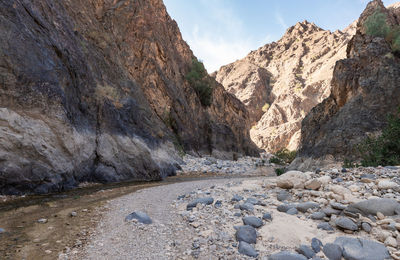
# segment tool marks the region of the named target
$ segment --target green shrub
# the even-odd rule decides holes
[[[377,137],[368,137],[359,147],[362,159],[361,164],[366,167],[369,166],[375,166],[400,165],[400,107],[397,115],[392,115],[388,116],[388,124],[383,130],[381,135]]]
[[[284,164],[284,163],[281,159],[276,157],[272,157],[269,161],[269,163],[279,164],[280,165]]]
[[[296,151],[289,151],[289,150],[285,148],[286,149],[282,149],[277,152],[276,152],[275,156],[279,158],[284,162],[288,164],[292,162],[295,159],[296,155]]]
[[[285,168],[276,168],[275,171],[276,175],[279,176],[283,174],[284,172],[285,174]]]
[[[388,34],[390,31],[390,27],[387,25],[386,20],[387,18],[385,14],[379,9],[367,18],[364,24],[365,28],[366,34],[376,37],[380,37],[385,38]]]
[[[190,72],[186,75],[186,79],[189,83],[195,90],[199,98],[202,105],[205,106],[210,106],[212,102],[213,84],[213,80],[208,74],[204,67],[203,63],[199,61],[195,58],[192,59],[192,64]]]
[[[366,19],[364,25],[367,36],[368,35],[376,37],[380,37],[384,38],[390,44],[391,48],[394,53],[400,53],[400,26],[390,27],[387,23],[387,18],[385,14],[379,9],[371,15]]]

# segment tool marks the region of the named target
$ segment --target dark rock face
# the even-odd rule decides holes
[[[0,193],[17,194],[28,192],[42,193],[59,191],[72,188],[82,181],[112,182],[131,179],[142,180],[157,180],[174,173],[177,158],[173,142],[178,140],[187,151],[204,152],[228,156],[233,152],[252,154],[258,153],[250,141],[246,124],[248,115],[244,105],[218,85],[214,91],[213,104],[207,109],[202,107],[194,90],[183,79],[189,69],[193,53],[182,39],[176,23],[169,17],[161,0],[136,1],[89,0],[84,4],[76,0],[61,1],[17,0],[0,3],[0,98]]]
[[[320,104],[313,108],[302,122],[302,132],[301,147],[298,158],[293,162],[292,167],[299,168],[309,168],[313,166],[312,160],[320,160],[321,164],[333,157],[338,159],[349,158],[357,159],[356,145],[368,136],[379,133],[386,124],[387,115],[396,112],[400,104],[400,89],[397,84],[400,76],[400,58],[392,54],[389,44],[383,38],[374,38],[364,34],[363,23],[368,15],[372,14],[378,7],[388,14],[388,22],[393,26],[398,25],[400,21],[394,15],[392,9],[386,9],[380,0],[375,0],[370,3],[359,19],[357,32],[348,45],[347,52],[347,59],[339,60],[336,64],[333,75],[331,95]]]

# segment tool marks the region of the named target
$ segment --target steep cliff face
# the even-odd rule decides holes
[[[369,135],[375,135],[384,127],[388,113],[395,113],[397,108],[400,104],[400,90],[398,80],[400,76],[400,68],[399,57],[394,56],[388,43],[382,38],[372,37],[365,34],[364,23],[367,17],[379,7],[387,16],[388,25],[395,26],[400,23],[397,7],[386,9],[380,0],[370,2],[358,21],[357,32],[350,42],[347,49],[347,59],[337,61],[333,75],[331,95],[320,104],[313,108],[302,123],[302,146],[298,157],[294,162],[292,167],[308,168],[313,165],[322,165],[330,162],[334,158],[338,160],[346,158],[351,159],[357,159],[357,152],[356,145]]]
[[[248,113],[240,102],[218,85],[214,91],[213,104],[207,109],[202,107],[193,88],[186,83],[184,76],[189,70],[193,53],[182,39],[176,23],[170,19],[161,0],[139,1],[90,0],[83,3],[77,0],[56,1],[44,0],[15,0],[0,3],[0,98],[0,193],[15,194],[22,192],[48,192],[71,188],[83,181],[97,181],[106,182],[133,179],[159,179],[174,172],[174,164],[177,158],[173,142],[180,142],[186,150],[221,154],[221,152],[256,153],[255,147],[249,140],[249,134],[244,124],[248,119]]]
[[[216,79],[231,93],[237,96],[249,109],[253,123],[251,131],[251,138],[258,146],[272,152],[284,148],[296,150],[299,146],[301,121],[310,110],[330,94],[330,82],[335,62],[340,59],[345,57],[346,46],[354,31],[354,24],[342,31],[331,32],[321,29],[314,24],[305,21],[289,28],[280,40],[266,45],[251,53],[243,59],[222,67],[216,74]]]

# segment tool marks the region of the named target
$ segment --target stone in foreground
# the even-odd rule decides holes
[[[248,216],[250,217],[245,217],[242,219],[244,224],[245,225],[249,225],[255,228],[259,228],[259,227],[263,226],[263,222],[260,218],[253,216]]]
[[[215,200],[211,197],[207,197],[203,198],[199,198],[187,204],[187,210],[192,210],[195,206],[196,208],[197,204],[211,205],[214,201]]]
[[[400,211],[400,205],[396,200],[390,199],[380,198],[376,198],[378,199],[371,199],[352,204],[349,205],[345,210],[354,213],[358,213],[362,214],[366,216],[371,215],[376,215],[378,211],[382,213],[386,216],[392,216],[397,214],[398,213],[395,213]]]
[[[257,233],[255,229],[251,226],[248,225],[237,227],[236,236],[237,241],[243,241],[250,244],[255,244],[256,242],[257,237]]]
[[[305,203],[300,203],[296,205],[297,210],[299,210],[301,212],[305,213],[309,209],[319,208],[319,204],[314,202],[303,202]]]
[[[334,244],[339,245],[342,249],[343,253],[343,257],[347,260],[382,260],[390,258],[389,252],[383,244],[373,241],[360,238],[343,237],[339,237],[335,239]]]
[[[151,224],[152,222],[151,218],[145,213],[140,211],[137,211],[132,213],[127,216],[126,215],[125,221],[130,221],[134,219],[138,220],[138,222],[145,224]]]
[[[330,224],[326,222],[324,222],[319,224],[318,224],[317,228],[320,229],[327,231],[332,231],[334,230]]]
[[[258,252],[255,250],[253,246],[246,242],[242,241],[240,241],[238,249],[239,253],[252,257],[256,258],[258,256]]]
[[[296,251],[301,254],[307,257],[307,259],[309,259],[315,256],[316,254],[313,249],[306,245],[300,245],[300,246]]]
[[[268,260],[306,260],[308,259],[304,256],[300,254],[294,253],[287,251],[283,251],[272,255],[268,257]]]
[[[339,227],[343,229],[354,231],[357,231],[358,229],[358,228],[357,224],[353,222],[350,218],[344,217],[338,217],[340,218],[336,219],[335,224]]]
[[[341,260],[342,256],[342,248],[337,244],[331,243],[327,243],[323,248],[323,252],[328,259],[331,260]]]

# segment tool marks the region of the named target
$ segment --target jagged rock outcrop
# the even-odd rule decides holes
[[[225,89],[239,98],[249,109],[253,123],[251,138],[258,146],[272,152],[284,148],[296,150],[299,144],[301,121],[310,110],[330,94],[330,82],[335,62],[340,59],[345,57],[346,46],[354,31],[354,24],[348,27],[343,32],[339,31],[332,32],[324,30],[312,23],[305,21],[289,28],[280,40],[266,45],[251,53],[243,59],[222,67],[215,75],[217,81],[224,85]]]
[[[68,189],[83,181],[97,181],[106,182],[133,179],[158,179],[174,173],[177,157],[173,142],[181,144],[186,151],[203,152],[224,155],[234,152],[256,154],[257,150],[250,141],[247,127],[248,113],[242,103],[223,90],[223,86],[217,85],[214,91],[213,104],[208,108],[202,107],[194,90],[185,80],[185,74],[189,71],[193,55],[187,44],[183,41],[176,23],[170,18],[161,0],[135,1],[90,0],[83,2],[76,0],[57,1],[45,0],[17,0],[0,2],[0,124],[0,193],[15,194],[22,192],[42,193]]]
[[[309,168],[313,166],[324,165],[334,160],[349,159],[357,159],[357,151],[356,146],[369,135],[377,135],[385,125],[388,114],[395,113],[400,104],[400,90],[399,86],[400,70],[399,57],[393,54],[390,45],[382,38],[365,35],[364,20],[378,8],[387,15],[387,23],[391,26],[398,26],[400,22],[398,14],[399,10],[395,7],[386,9],[380,0],[371,1],[361,16],[357,25],[357,32],[350,42],[347,49],[347,59],[337,61],[333,75],[331,95],[320,104],[313,108],[302,123],[302,134],[301,147],[298,158],[292,164],[292,168]]]

